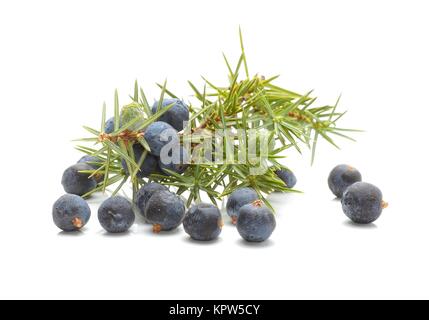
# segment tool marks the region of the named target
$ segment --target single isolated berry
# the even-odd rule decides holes
[[[83,195],[92,190],[98,185],[94,177],[90,177],[91,173],[80,172],[83,171],[91,171],[94,169],[86,163],[78,163],[71,166],[64,171],[61,182],[64,188],[65,192],[78,195]]]
[[[221,232],[223,225],[223,223],[220,210],[212,204],[202,203],[198,203],[200,204],[193,205],[188,211],[183,221],[184,230],[194,240],[207,241],[213,240],[217,238]]]
[[[91,214],[90,208],[84,199],[79,196],[72,194],[66,194],[62,196],[54,203],[52,213],[54,222],[56,226],[64,231],[68,232],[80,230],[85,224],[89,221]]]
[[[173,147],[179,144],[179,138],[176,130],[172,126],[165,122],[160,121],[156,121],[149,125],[145,130],[144,137],[148,144],[150,148],[152,154],[159,157],[162,149],[168,144],[169,146]]]
[[[251,188],[247,187],[243,187],[238,189],[231,193],[228,199],[226,204],[227,214],[231,217],[233,224],[236,224],[239,215],[239,211],[241,207],[254,201],[259,199],[259,196],[255,190]]]
[[[132,103],[122,107],[120,114],[120,122],[121,126],[126,126],[133,121],[134,121],[127,129],[132,131],[136,131],[137,130],[141,127],[145,120],[145,116],[143,111],[141,107],[137,104],[136,103]]]
[[[136,174],[138,178],[148,177],[152,174],[161,172],[160,171],[158,163],[158,158],[149,153],[147,153],[140,167],[140,169]],[[143,154],[144,150],[143,146],[139,143],[134,143],[133,147],[134,158],[136,163],[138,164]],[[130,174],[128,168],[126,161],[122,158],[121,163],[126,175]]]
[[[77,163],[85,163],[89,165],[93,170],[97,170],[98,169],[103,165],[103,161],[99,158],[94,156],[86,155],[82,156]],[[104,180],[104,175],[101,173],[97,173],[94,175],[93,176],[97,183],[98,183]]]
[[[356,182],[362,181],[362,177],[359,171],[353,167],[345,164],[341,164],[336,166],[330,173],[328,179],[328,184],[330,189],[336,197],[341,198],[344,192],[348,187]]]
[[[263,204],[261,200],[257,200],[249,204],[245,205],[239,210],[239,214],[237,222],[237,229],[242,238],[250,242],[261,242],[267,240],[270,236],[276,227],[276,223],[274,215],[272,211],[267,207]]]
[[[172,149],[168,157],[161,156],[159,160],[159,168],[167,175],[171,175],[167,170],[173,171],[174,172],[180,174],[184,173],[188,166],[190,159],[188,151],[182,145],[178,145]]]
[[[98,219],[101,225],[107,232],[112,233],[119,233],[128,231],[133,224],[135,220],[135,216],[132,205],[127,199],[121,196],[114,196],[104,201],[101,205],[98,210]]]
[[[147,203],[144,215],[148,222],[153,225],[153,230],[156,234],[161,231],[167,231],[172,230],[176,228],[181,224],[185,214],[185,206],[183,200],[178,196],[168,191],[162,191],[164,190],[154,193]]]
[[[369,183],[363,182],[357,182],[346,189],[341,200],[343,212],[354,222],[360,224],[368,224],[373,222],[378,219],[381,214],[383,209],[387,207],[387,203],[382,200],[382,193],[379,188]]]
[[[183,130],[184,126],[184,122],[189,121],[189,107],[181,100],[173,98],[174,99],[164,99],[162,102],[162,106],[159,106],[159,102],[157,100],[152,107],[152,113],[155,114],[158,110],[173,104],[171,108],[158,118],[158,121],[162,121],[169,124],[178,131]]]
[[[139,212],[144,216],[145,210],[147,203],[154,193],[158,192],[159,191],[168,191],[168,188],[165,186],[155,182],[151,182],[144,185],[140,188],[136,195],[136,197],[135,202]]]
[[[275,172],[278,177],[284,182],[287,188],[292,188],[296,185],[297,181],[297,179],[293,172],[289,169],[283,169],[279,170],[276,170]]]
[[[113,133],[114,129],[114,117],[112,117],[108,119],[105,123],[105,125],[104,130],[106,134],[110,134]]]

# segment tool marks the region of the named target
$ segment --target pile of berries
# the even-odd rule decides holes
[[[127,198],[120,196],[110,197],[101,204],[98,210],[98,219],[102,227],[109,233],[119,233],[128,231],[135,221],[135,212],[141,215],[147,223],[152,225],[155,233],[174,230],[183,223],[184,230],[193,240],[208,241],[216,239],[220,235],[223,225],[223,220],[219,208],[212,204],[206,203],[193,204],[186,212],[185,204],[182,198],[171,191],[165,186],[155,182],[150,182],[141,187],[133,204]],[[236,226],[239,233],[244,239],[250,242],[261,242],[269,238],[276,225],[273,212],[263,204],[254,190],[250,188],[239,188],[232,193],[228,200],[227,212]],[[91,214],[90,208],[84,199],[78,195],[69,193],[62,196],[56,201],[53,207],[53,219],[56,226],[65,231],[78,231],[89,221]]]
[[[126,232],[135,223],[135,213],[140,214],[146,223],[151,224],[154,232],[172,231],[183,223],[184,230],[193,240],[208,241],[216,239],[221,233],[223,221],[219,208],[213,204],[199,202],[187,208],[182,197],[170,190],[164,185],[149,180],[136,192],[133,202],[122,196],[113,196],[104,201],[98,209],[98,219],[101,226],[109,233],[117,233]],[[135,159],[142,159],[136,177],[140,179],[156,174],[168,176],[172,173],[182,174],[187,169],[189,156],[180,142],[179,132],[183,130],[184,122],[189,121],[189,107],[180,99],[165,99],[161,105],[157,102],[151,107],[153,113],[168,106],[168,110],[141,132],[149,147],[150,153],[139,143],[132,143],[131,148]],[[82,196],[95,189],[105,178],[103,173],[97,174],[97,170],[103,166],[102,159],[87,155],[65,170],[62,177],[62,184],[66,193],[57,200],[53,207],[53,221],[63,231],[77,231],[86,225],[91,215],[91,210]],[[362,177],[359,171],[348,165],[338,165],[331,172],[328,179],[329,188],[341,200],[344,213],[354,222],[360,224],[370,223],[376,220],[387,205],[382,199],[382,192],[372,184],[361,182]],[[264,204],[256,190],[250,187],[241,187],[232,192],[227,200],[226,211],[242,238],[250,242],[262,242],[270,237],[276,226],[276,221],[272,210]],[[129,130],[136,130],[146,118],[137,106],[131,104],[123,107],[120,114],[120,124],[133,122]],[[283,181],[286,188],[291,189],[298,182],[293,172],[287,169],[274,171],[277,177]],[[161,161],[163,149],[166,145],[173,146],[170,157],[170,162]],[[110,118],[105,122],[105,134],[114,132],[114,119]],[[126,160],[121,161],[122,170],[128,175],[129,169]]]
[[[98,209],[98,219],[102,227],[109,233],[115,233],[126,232],[133,224],[135,220],[135,212],[141,215],[147,223],[152,225],[155,233],[174,230],[183,223],[184,230],[192,239],[200,241],[210,241],[216,239],[222,231],[223,221],[219,208],[212,204],[206,203],[199,203],[192,205],[187,211],[183,199],[165,186],[155,182],[149,182],[141,187],[133,203],[123,196],[114,196],[104,201]],[[382,200],[382,193],[376,186],[361,181],[362,177],[358,170],[348,165],[338,165],[331,172],[328,179],[329,188],[341,201],[344,214],[357,224],[366,224],[371,223],[378,219],[383,209],[387,207],[387,203]],[[273,213],[260,199],[256,191],[249,187],[242,187],[232,192],[227,201],[226,208],[227,213],[243,239],[250,242],[261,242],[266,240],[270,237],[276,226],[276,221]],[[80,172],[88,167],[97,165],[96,159],[90,158],[82,158],[77,164],[65,170],[63,177],[63,185],[68,193],[60,197],[53,206],[53,221],[61,229],[67,232],[80,230],[90,219],[91,211],[85,200],[78,195],[82,190],[92,186],[89,174]],[[284,180],[288,187],[293,187],[296,182],[296,178],[290,170],[278,171],[279,176]]]
[[[126,232],[135,222],[135,211],[142,216],[145,222],[152,225],[155,233],[174,230],[183,223],[184,229],[194,240],[207,241],[216,239],[221,232],[223,225],[222,214],[217,206],[207,203],[196,203],[187,210],[183,199],[163,185],[155,182],[148,182],[139,189],[133,202],[122,196],[114,196],[104,201],[98,209],[98,219],[101,225],[107,232],[114,233]],[[159,108],[170,107],[164,114],[146,128],[143,133],[150,150],[139,165],[138,178],[150,177],[153,173],[169,175],[170,171],[181,174],[187,169],[188,155],[179,141],[178,131],[183,130],[183,125],[189,118],[189,107],[180,99],[165,99],[161,105],[156,101],[152,108],[152,113],[157,112]],[[77,231],[87,223],[91,214],[89,206],[81,196],[94,189],[104,178],[104,174],[94,174],[102,165],[102,160],[94,156],[87,155],[65,170],[62,177],[62,184],[67,194],[59,198],[53,206],[53,218],[56,225],[64,231]],[[227,201],[227,212],[240,235],[246,240],[252,242],[260,242],[269,238],[276,224],[273,212],[263,203],[255,189],[245,187],[234,190]],[[132,121],[137,128],[144,117],[139,108],[131,104],[123,107],[120,114],[120,124]],[[276,170],[277,176],[285,183],[286,188],[293,188],[297,180],[293,172],[287,169]],[[162,149],[168,144],[173,145],[171,162],[160,161]],[[145,151],[141,143],[134,143],[132,147],[135,159],[140,159]],[[114,117],[105,122],[105,134],[111,134],[114,129]],[[126,161],[122,159],[121,164],[125,174],[129,172]]]

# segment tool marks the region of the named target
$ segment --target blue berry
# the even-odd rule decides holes
[[[79,195],[83,195],[95,188],[97,184],[96,180],[93,177],[89,179],[90,173],[84,173],[79,171],[91,171],[94,169],[86,163],[78,163],[71,166],[64,171],[61,182],[63,186],[65,191],[68,193]]]
[[[57,227],[63,230],[68,232],[72,231],[76,231],[80,229],[89,221],[91,214],[90,208],[84,199],[76,195],[70,194],[65,194],[58,199],[54,204],[52,213],[54,222]]]
[[[93,170],[97,170],[99,168],[103,165],[103,161],[99,158],[94,156],[86,155],[79,159],[80,160],[76,163],[85,163],[89,165]],[[98,183],[104,180],[104,175],[100,173],[98,173],[93,176],[97,182]]]
[[[114,131],[114,117],[112,117],[108,119],[105,123],[105,127],[104,129],[105,133],[110,134]]]
[[[157,233],[161,231],[167,231],[172,230],[176,228],[181,224],[185,214],[185,206],[183,200],[178,196],[168,191],[161,190],[153,194],[147,203],[145,210],[145,216],[148,222],[153,225],[153,231]]]
[[[182,100],[176,99],[164,99],[162,103],[161,109],[172,104],[174,105],[160,117],[159,116],[158,121],[163,121],[169,124],[178,131],[183,130],[185,121],[186,123],[189,119],[189,108]],[[156,113],[158,109],[159,102],[157,100],[152,107],[152,113]]]
[[[135,131],[139,129],[142,125],[145,120],[145,116],[143,111],[141,107],[137,104],[135,103],[131,103],[131,104],[123,106],[121,110],[120,117],[120,122],[121,126],[125,126],[132,121],[136,120],[135,121],[132,125],[128,127],[128,130]]]
[[[239,214],[237,222],[237,229],[242,238],[250,242],[261,242],[267,240],[270,236],[276,227],[276,223],[274,215],[270,209],[264,205],[263,205],[261,200],[257,200],[252,203],[245,205],[239,210]]]
[[[151,182],[146,184],[141,187],[137,193],[135,201],[138,209],[140,213],[144,216],[144,214],[147,203],[154,193],[155,193],[162,190],[164,191],[168,191],[168,188],[163,185],[160,184],[155,182]]]
[[[240,188],[231,193],[227,201],[226,207],[228,215],[232,218],[232,222],[235,224],[239,215],[239,211],[241,207],[254,201],[259,199],[259,195],[257,193],[254,189],[247,187],[243,187],[245,188]]]
[[[133,224],[135,220],[135,216],[132,205],[126,198],[119,196],[114,196],[104,201],[101,205],[98,210],[98,219],[101,225],[107,232],[112,233],[117,233],[126,232]]]
[[[337,165],[330,173],[328,179],[328,185],[330,189],[336,197],[341,198],[343,194],[347,187],[358,181],[362,181],[362,176],[358,170],[348,165],[343,164],[341,165]]]
[[[101,159],[97,157],[88,155],[83,155],[85,156],[81,157],[77,163],[86,163],[95,170],[97,169],[103,164]]]
[[[168,170],[181,174],[187,169],[189,161],[189,153],[182,145],[178,145],[172,149],[167,160],[162,157],[159,160],[159,166],[162,171],[167,175],[169,175]]]
[[[221,214],[218,208],[212,204],[201,203],[193,205],[188,211],[183,221],[183,225],[186,233],[190,235],[194,240],[207,241],[213,240],[217,238],[221,232],[223,224]]]
[[[348,217],[354,222],[360,224],[368,224],[373,222],[378,219],[382,212],[382,209],[387,207],[387,203],[382,200],[382,193],[379,188],[369,183],[361,182],[357,182],[348,187],[344,193],[341,201],[343,210],[347,217]]]
[[[161,172],[160,171],[158,163],[158,158],[149,153],[147,153],[141,165],[139,170],[136,175],[139,178],[148,177],[152,174]],[[136,163],[138,163],[144,151],[143,145],[137,143],[133,145],[134,158]],[[121,163],[126,175],[130,174],[128,168],[126,161],[122,158]]]
[[[287,188],[293,188],[296,184],[297,180],[296,177],[292,171],[288,169],[283,169],[275,171],[276,175],[284,182]]]
[[[176,130],[172,126],[165,122],[160,121],[156,121],[149,125],[145,130],[144,137],[148,144],[150,148],[151,153],[156,156],[160,157],[161,149],[168,145],[173,147],[179,144],[179,138]]]

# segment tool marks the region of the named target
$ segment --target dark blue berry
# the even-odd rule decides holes
[[[154,193],[163,190],[168,192],[168,188],[163,185],[160,184],[155,182],[151,182],[144,185],[140,188],[136,195],[136,200],[135,198],[136,205],[140,213],[144,216],[144,214],[147,203]]]
[[[160,171],[158,163],[158,158],[149,153],[147,153],[140,167],[140,169],[136,174],[138,178],[148,177],[152,174],[161,172]],[[139,163],[144,151],[143,145],[136,143],[133,147],[134,158],[136,163]],[[130,174],[128,168],[126,161],[122,158],[121,163],[126,175]]]
[[[103,161],[99,158],[94,156],[86,155],[81,158],[80,159],[77,163],[85,163],[89,165],[93,170],[97,170],[98,169],[103,165]],[[93,176],[98,183],[104,180],[104,175],[100,173],[97,173]]]
[[[263,201],[257,200],[252,203],[245,205],[239,210],[239,214],[237,222],[237,229],[242,238],[250,242],[261,242],[267,240],[270,236],[276,227],[276,223],[274,215],[269,208],[262,204]]]
[[[154,193],[147,203],[145,210],[145,217],[149,223],[153,224],[153,232],[167,231],[172,230],[176,228],[181,224],[185,214],[185,208],[183,200],[178,196],[168,191],[159,191]]]
[[[221,232],[223,223],[220,210],[212,204],[200,203],[199,204],[193,205],[188,211],[183,221],[183,225],[186,233],[190,235],[194,240],[207,241],[213,240],[217,238]]]
[[[76,231],[80,229],[89,221],[91,214],[90,208],[84,199],[76,195],[70,194],[66,194],[62,196],[54,203],[52,212],[53,216],[53,220],[56,226],[61,229],[68,232],[71,231]]]
[[[275,171],[276,175],[284,182],[287,188],[292,188],[296,185],[297,181],[296,177],[292,171],[288,169],[283,169]]]
[[[254,201],[259,199],[259,195],[257,193],[254,189],[247,187],[243,187],[245,188],[240,188],[231,193],[227,201],[226,207],[228,215],[232,218],[232,222],[235,224],[237,220],[239,213],[240,208],[245,205],[253,202]]]
[[[105,127],[104,129],[105,133],[110,134],[114,131],[114,117],[110,118],[105,122]]]
[[[98,210],[98,219],[101,225],[107,232],[112,233],[117,233],[126,232],[133,224],[135,220],[135,216],[131,202],[125,198],[120,196],[114,196],[104,201],[101,205]]]
[[[173,147],[179,144],[179,138],[176,130],[172,126],[165,122],[159,121],[154,122],[147,127],[144,134],[144,137],[148,144],[150,148],[152,154],[156,156],[160,156],[161,151],[167,144],[172,147]],[[167,155],[170,150],[166,150]]]
[[[86,163],[78,163],[71,166],[64,171],[61,182],[63,186],[65,191],[68,193],[79,195],[83,195],[95,188],[97,183],[94,177],[89,178],[90,173],[84,173],[79,171],[91,171],[94,169]]]
[[[103,164],[101,159],[97,157],[89,155],[83,155],[85,156],[81,157],[77,163],[86,163],[95,170],[97,169]]]
[[[186,123],[189,119],[189,108],[182,100],[176,99],[164,99],[162,103],[161,109],[172,104],[174,105],[160,117],[159,116],[158,121],[163,121],[169,124],[178,131],[183,130],[185,121]],[[156,113],[158,109],[159,102],[157,100],[152,107],[152,113]]]
[[[369,183],[361,182],[357,182],[348,187],[344,193],[341,201],[343,210],[347,217],[348,217],[354,222],[360,224],[366,224],[371,223],[378,219],[382,212],[383,208],[387,207],[387,203],[382,200],[382,193],[379,188]]]
[[[159,166],[162,171],[167,175],[169,174],[168,170],[172,171],[176,173],[181,174],[187,169],[189,161],[189,154],[187,150],[181,145],[177,145],[177,147],[174,147],[171,151],[168,158],[161,157],[159,160]]]
[[[343,164],[341,165],[337,165],[330,173],[328,179],[328,184],[330,189],[336,197],[341,198],[343,194],[347,187],[358,181],[362,181],[362,176],[358,170],[348,165]]]

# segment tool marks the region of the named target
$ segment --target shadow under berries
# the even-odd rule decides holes
[[[239,239],[235,242],[240,246],[242,247],[261,248],[265,248],[274,246],[274,242],[270,239],[268,239],[262,242],[250,242],[243,239]]]
[[[218,243],[222,241],[222,238],[220,237],[215,238],[215,239],[204,241],[196,240],[188,236],[185,236],[183,239],[183,241],[189,243],[189,244],[200,245],[204,246],[205,245],[213,245]]]
[[[350,220],[345,220],[343,224],[345,226],[356,229],[376,229],[378,228],[376,224],[372,223],[366,224],[362,224],[356,223]]]

